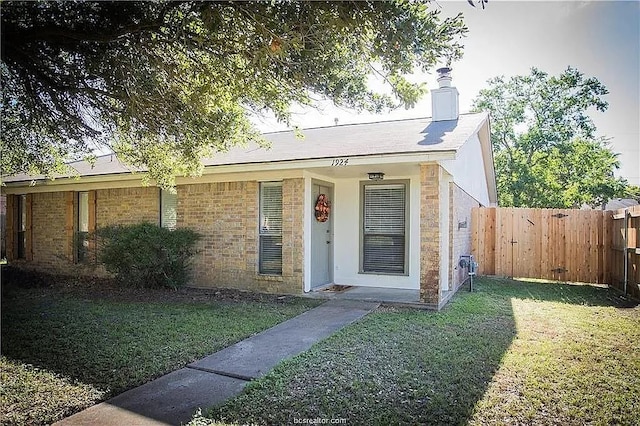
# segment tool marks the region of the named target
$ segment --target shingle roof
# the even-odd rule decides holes
[[[476,132],[487,117],[487,113],[461,114],[458,120],[434,122],[429,118],[424,118],[324,127],[303,130],[304,140],[296,139],[293,131],[269,133],[264,135],[271,143],[271,147],[268,151],[254,146],[233,148],[228,152],[203,161],[205,165],[224,165],[250,163],[371,155],[450,151],[456,151],[472,134]]]
[[[218,153],[214,157],[202,160],[205,166],[213,166],[271,162],[374,155],[457,151],[481,126],[489,116],[485,113],[460,114],[459,120],[432,122],[430,118],[422,118],[358,124],[348,124],[328,127],[312,128],[303,130],[304,139],[297,139],[293,131],[276,132],[263,135],[272,144],[268,150],[252,144],[244,147],[235,147],[225,153]],[[94,176],[110,174],[129,173],[135,169],[124,165],[113,155],[105,155],[98,158],[93,166],[83,161],[69,163],[82,176]],[[6,182],[16,182],[43,179],[43,176],[17,175],[2,179]]]
[[[618,198],[616,199],[612,199],[607,202],[603,210],[619,210],[638,205],[638,201],[631,199],[626,199]]]

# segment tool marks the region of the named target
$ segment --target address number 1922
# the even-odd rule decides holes
[[[332,160],[331,165],[332,167],[336,167],[347,166],[349,161],[349,159],[347,158],[336,158]]]

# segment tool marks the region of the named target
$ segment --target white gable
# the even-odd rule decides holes
[[[487,174],[483,157],[482,149],[478,133],[474,133],[458,150],[454,160],[441,161],[440,163],[443,168],[453,176],[454,183],[484,206],[490,206],[492,203],[489,192]],[[487,172],[492,173],[492,170]]]

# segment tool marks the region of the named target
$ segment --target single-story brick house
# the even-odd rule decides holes
[[[72,163],[81,178],[65,177],[49,180],[18,175],[4,179],[2,193],[7,195],[7,256],[10,263],[57,271],[88,270],[73,239],[77,232],[89,232],[106,225],[150,221],[164,226],[190,227],[204,235],[195,260],[193,287],[226,287],[295,294],[334,284],[420,290],[421,301],[440,308],[467,277],[458,264],[460,256],[471,252],[471,207],[496,205],[496,191],[488,114],[458,114],[458,93],[446,72],[439,77],[440,88],[432,91],[433,118],[413,119],[306,129],[303,140],[296,139],[292,131],[265,134],[272,144],[269,150],[256,147],[237,147],[206,161],[202,177],[177,179],[176,195],[142,184],[140,173],[133,174],[112,155],[100,157],[93,167],[83,162]],[[324,195],[330,206],[328,217],[316,217],[316,206],[320,195]]]

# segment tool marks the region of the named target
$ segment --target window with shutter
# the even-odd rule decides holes
[[[407,240],[406,236],[407,218],[407,207],[406,184],[402,183],[392,184],[364,184],[362,190],[362,238],[361,271],[365,273],[405,274],[407,270],[406,262],[407,256]]]
[[[260,184],[259,250],[259,271],[261,274],[282,275],[282,184],[279,182],[267,182]]]
[[[176,229],[177,223],[177,193],[172,193],[165,190],[161,190],[160,195],[160,226],[165,228],[172,229]]]

